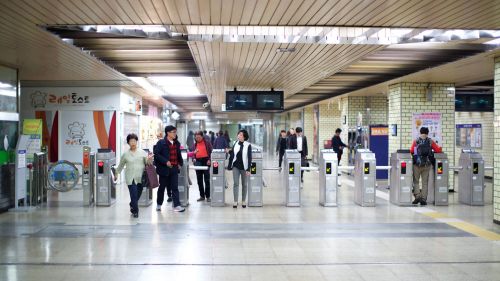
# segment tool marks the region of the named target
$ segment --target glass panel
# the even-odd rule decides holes
[[[17,112],[17,70],[8,68],[1,66],[0,65],[0,111],[9,112]]]

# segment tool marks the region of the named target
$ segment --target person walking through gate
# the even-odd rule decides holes
[[[245,130],[239,130],[237,137],[237,141],[233,146],[230,155],[228,167],[228,170],[232,170],[233,174],[233,191],[234,199],[233,208],[237,208],[238,204],[239,182],[240,176],[242,183],[242,207],[246,209],[246,198],[248,183],[248,178],[250,175],[250,168],[252,160],[252,148],[250,143],[248,142],[249,136],[248,132]]]
[[[303,131],[301,127],[297,127],[295,130],[295,135],[290,135],[289,148],[290,149],[295,149],[300,153],[301,157],[301,167],[307,167],[309,166],[307,161],[308,149],[307,138],[303,135]],[[303,184],[303,175],[304,171],[301,170],[301,181]]]
[[[195,166],[211,166],[210,157],[212,151],[212,147],[209,136],[204,136],[203,131],[199,131],[195,133],[195,142],[190,150],[194,152],[194,157],[193,161]],[[210,170],[196,170],[197,180],[199,189],[200,197],[196,200],[199,202],[206,200],[211,203],[210,194]]]
[[[420,130],[420,137],[413,141],[409,152],[413,155],[413,192],[415,199],[411,204],[416,204],[427,205],[428,184],[429,172],[433,164],[433,152],[440,153],[442,152],[442,148],[437,145],[433,140],[428,137],[429,131],[428,127],[422,127]],[[419,186],[420,176],[422,179],[422,189],[420,190]]]
[[[130,211],[135,218],[137,218],[139,213],[138,202],[143,190],[142,181],[142,176],[145,169],[145,165],[149,165],[153,163],[152,155],[148,155],[145,151],[137,148],[138,136],[135,134],[129,134],[126,139],[130,149],[121,155],[119,164],[116,170],[116,175],[114,175],[114,182],[125,166],[125,180],[129,190],[130,198]]]
[[[276,146],[276,152],[279,156],[279,166],[280,170],[281,170],[283,158],[285,151],[287,147],[287,133],[285,130],[281,130],[280,135],[278,138]]]
[[[341,158],[343,153],[343,148],[347,147],[347,145],[343,143],[340,137],[340,135],[342,131],[340,128],[337,128],[334,135],[331,140],[332,146],[333,151],[337,154],[338,161],[338,165],[340,165]]]
[[[157,211],[161,211],[161,207],[164,200],[164,196],[165,188],[167,188],[167,194],[169,197],[168,203],[173,201],[173,210],[176,212],[184,212],[185,210],[180,204],[178,185],[179,166],[183,166],[183,161],[180,148],[181,144],[177,141],[176,134],[177,130],[175,126],[170,125],[165,128],[166,137],[158,141],[158,142],[154,147],[154,160],[156,167],[157,173],[159,176],[159,186],[157,194]]]
[[[218,134],[214,142],[213,148],[216,149],[226,149],[230,146],[229,145],[226,138],[225,137],[223,132],[221,129]]]

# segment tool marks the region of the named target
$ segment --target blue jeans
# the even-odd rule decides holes
[[[138,201],[141,195],[143,190],[142,183],[137,184],[136,185],[135,180],[133,180],[132,184],[128,186],[129,191],[131,200],[129,205],[130,205],[132,213],[137,213],[138,215],[139,210],[138,205]]]

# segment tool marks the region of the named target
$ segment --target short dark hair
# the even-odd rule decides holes
[[[343,131],[339,128],[338,127],[335,131],[335,133],[340,133]]]
[[[126,138],[127,142],[128,145],[131,139],[136,139],[134,140],[138,141],[138,136],[136,134],[133,133],[129,134],[128,134]]]
[[[244,138],[245,142],[246,141],[249,139],[249,135],[247,131],[244,129],[243,129],[239,131],[238,134],[241,133],[243,134]]]
[[[298,127],[294,130],[298,133],[301,133],[303,131],[301,127]]]
[[[287,131],[285,130],[281,130],[280,133],[287,133]]]
[[[203,138],[204,134],[202,131],[196,131],[194,134],[195,136],[198,135],[202,136]]]
[[[171,125],[169,125],[165,127],[165,132],[166,134],[171,131],[176,130],[177,130],[175,126]]]
[[[428,135],[429,133],[429,129],[426,127],[421,127],[420,130],[420,134],[424,134]]]
[[[219,136],[222,136],[223,135],[223,131],[221,129],[219,132]]]

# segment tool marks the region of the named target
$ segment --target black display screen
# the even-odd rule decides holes
[[[473,163],[473,174],[478,174],[479,172],[479,166],[477,162],[475,163]]]
[[[295,168],[295,166],[293,162],[292,162],[290,163],[289,164],[289,174],[294,174]]]
[[[244,111],[248,110],[253,111],[280,111],[284,110],[284,92],[282,91],[226,91],[226,111]]]
[[[364,174],[370,174],[370,164],[369,162],[365,162],[364,165]]]
[[[326,164],[326,174],[332,174],[331,167],[332,166],[330,162],[329,162],[327,163]]]
[[[252,162],[251,165],[251,174],[256,174],[256,170],[257,170],[256,166],[256,162]]]

